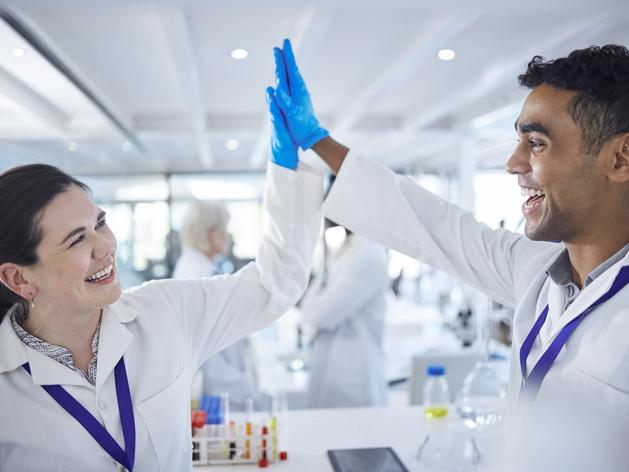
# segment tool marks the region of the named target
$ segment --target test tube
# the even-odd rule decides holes
[[[277,460],[279,451],[288,451],[289,446],[288,441],[289,436],[288,413],[288,400],[285,392],[275,392],[271,398],[271,416],[269,421],[269,425],[271,440],[271,460]]]
[[[229,445],[229,452],[228,457],[229,459],[233,459],[236,454],[236,426],[235,421],[231,420],[230,419],[229,426],[229,439],[228,437]]]
[[[262,454],[262,459],[270,459],[271,457],[269,447],[270,449],[269,440],[269,432],[267,426],[262,426],[262,444],[261,448]]]
[[[248,397],[245,401],[246,418],[245,429],[245,433],[246,437],[245,442],[245,446],[244,459],[251,459],[251,442],[253,414],[253,399]]]
[[[269,401],[269,411],[268,415],[269,419],[268,423],[268,427],[270,434],[271,452],[269,455],[269,459],[273,460],[277,460],[277,449],[278,445],[277,430],[277,416],[278,400],[274,394]]]
[[[220,423],[221,427],[218,435],[227,435],[228,433],[227,429],[227,425],[230,424],[230,402],[228,393],[222,393],[220,396]]]

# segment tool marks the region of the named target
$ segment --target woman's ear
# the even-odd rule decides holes
[[[36,290],[31,283],[24,278],[23,269],[22,267],[13,263],[5,263],[0,265],[0,281],[13,292],[25,299],[30,299],[36,296]]]
[[[629,182],[629,133],[624,133],[617,138],[617,142],[615,145],[615,154],[613,164],[613,168],[610,169],[608,175],[611,180],[618,183]]]

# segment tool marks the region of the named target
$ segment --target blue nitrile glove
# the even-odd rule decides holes
[[[275,96],[280,107],[287,121],[288,129],[295,142],[305,150],[310,148],[322,139],[329,135],[328,131],[321,127],[314,114],[310,96],[305,83],[297,67],[290,41],[285,38],[282,49],[274,48],[274,54],[276,69],[277,88]]]
[[[266,88],[266,100],[269,112],[269,117],[272,125],[271,144],[272,155],[271,160],[276,164],[292,170],[296,169],[298,164],[298,145],[294,143],[287,129],[285,119],[276,101],[275,94],[275,90],[271,87]]]

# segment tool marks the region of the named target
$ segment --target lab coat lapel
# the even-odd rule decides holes
[[[550,337],[545,344],[545,348],[549,345],[559,332],[570,322],[577,317],[595,301],[609,290],[621,267],[629,263],[629,254],[624,260],[615,264],[594,280],[591,284],[584,288],[581,293],[559,318],[559,323],[556,324]],[[596,309],[588,316],[596,316]]]
[[[125,325],[126,322],[133,320],[137,316],[137,312],[119,304],[114,304],[104,310],[102,315],[98,351],[98,357],[96,383],[96,392],[99,392],[105,382],[122,356],[126,351],[133,340],[134,336]]]
[[[32,377],[34,385],[61,385],[65,386],[69,385],[84,386],[92,389],[93,387],[88,380],[84,378],[81,374],[62,364],[52,359],[44,354],[25,345],[28,362],[31,370]]]
[[[10,313],[7,313],[4,318],[0,327],[0,373],[17,369],[22,370],[21,366],[28,362],[31,370],[31,378],[34,385],[77,385],[92,388],[91,384],[80,374],[34,349],[25,345],[19,338],[12,327],[10,319]],[[24,376],[28,374],[24,369]]]
[[[28,362],[31,370],[31,377],[34,385],[77,385],[92,388],[91,384],[81,375],[66,366],[35,350],[25,345],[19,338],[11,325],[9,313],[7,314],[0,325],[0,342],[2,359],[0,367],[0,372],[18,369],[25,363]],[[29,375],[25,370],[23,375]]]

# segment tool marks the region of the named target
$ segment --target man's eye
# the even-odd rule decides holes
[[[84,239],[84,235],[81,235],[70,244],[70,248],[71,247],[82,241]]]
[[[102,220],[101,220],[97,223],[96,228],[100,228],[106,225],[106,220],[104,219]]]
[[[544,143],[540,142],[530,139],[528,141],[530,145],[532,148],[536,148],[544,145]]]

